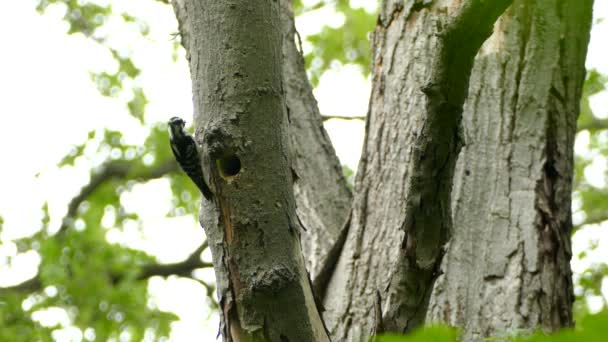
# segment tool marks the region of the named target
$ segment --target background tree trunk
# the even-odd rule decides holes
[[[465,144],[457,164],[452,202],[454,217],[454,233],[434,291],[428,318],[463,327],[465,341],[479,341],[490,335],[522,329],[531,330],[541,327],[549,332],[572,324],[572,277],[570,268],[571,192],[573,169],[572,152],[582,85],[584,80],[584,65],[591,21],[592,1],[567,0],[519,1],[497,22],[494,35],[484,44],[476,59],[464,113]]]
[[[352,221],[341,257],[327,289],[324,317],[333,338],[338,341],[351,341],[383,331],[407,332],[423,322],[432,288],[451,228],[450,197],[454,167],[461,143],[460,122],[474,56],[485,39],[490,35],[494,22],[511,1],[437,1],[425,3],[414,1],[384,1],[374,35],[373,87],[367,121],[365,142],[356,179]]]
[[[321,285],[325,283],[334,263],[335,255],[331,255],[332,248],[341,242],[338,239],[350,212],[352,196],[345,180],[339,160],[324,128],[322,119],[307,76],[302,53],[298,48],[299,38],[295,30],[291,0],[281,0],[281,17],[283,37],[283,78],[290,123],[289,128],[290,144],[292,156],[292,165],[297,177],[294,188],[298,216],[307,230],[301,236],[302,250],[307,261],[307,268],[313,280]],[[334,254],[338,251],[334,249]]]

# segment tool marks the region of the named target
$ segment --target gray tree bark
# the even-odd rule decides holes
[[[339,250],[335,248],[341,246],[339,239],[349,215],[352,198],[335,151],[323,126],[323,122],[306,73],[303,56],[296,43],[299,42],[294,24],[291,0],[281,0],[282,15],[281,15],[283,38],[283,76],[287,106],[290,120],[289,131],[292,160],[292,167],[297,177],[294,188],[298,216],[306,228],[301,237],[302,249],[307,262],[307,268],[317,287],[323,287],[334,263],[335,255]]]
[[[464,128],[466,144],[458,160],[452,203],[454,215],[454,230],[449,249],[433,294],[428,319],[443,321],[464,328],[463,341],[481,341],[485,337],[511,331],[542,329],[550,332],[572,324],[572,283],[570,266],[571,192],[573,169],[573,146],[582,84],[584,80],[584,64],[591,21],[592,1],[568,0],[517,1],[497,23],[494,35],[486,42],[477,56],[464,112]]]
[[[337,341],[353,341],[385,330],[405,333],[423,323],[432,288],[451,229],[450,196],[454,166],[461,144],[460,121],[474,56],[483,42],[491,33],[494,22],[511,1],[384,1],[374,36],[373,86],[366,128],[366,137],[356,180],[352,220],[344,248],[327,290],[324,305],[327,309],[324,315],[332,336]]]
[[[283,88],[281,10],[278,2],[265,0],[226,2],[192,0],[174,3],[188,52],[192,77],[197,141],[203,148],[203,167],[214,196],[212,201],[202,201],[201,223],[205,229],[213,257],[222,319],[222,336],[229,341],[325,341],[328,337],[315,303],[299,242],[299,234],[303,228],[297,216],[293,191],[293,175],[287,130],[288,118]]]
[[[324,318],[334,341],[355,340],[382,331],[405,332],[421,324],[425,317],[464,327],[466,340],[480,340],[499,331],[540,327],[551,330],[572,324],[569,234],[573,139],[590,22],[591,0],[516,0],[514,7],[494,26],[511,1],[451,0],[423,1],[384,1],[374,37],[373,85],[364,149],[357,176],[352,215],[349,210],[351,198],[321,121],[294,37],[293,18],[288,0],[280,1],[281,20],[276,19],[278,8],[269,1],[235,2],[235,6],[188,0],[173,0],[191,66],[198,136],[206,150],[207,164],[219,202],[203,204],[202,219],[213,251],[227,340],[249,335],[277,341],[295,323],[298,341],[325,339],[314,307],[293,227],[305,225],[301,238],[307,266],[325,306]],[[236,153],[243,167],[236,176],[222,174],[218,169]],[[270,55],[258,55],[270,38]],[[282,39],[282,62],[276,58],[280,46],[274,39]],[[281,104],[281,80],[286,100],[285,113]],[[290,148],[284,135],[288,120]],[[266,77],[254,82],[250,76],[262,74]],[[479,49],[494,27],[494,36]],[[272,23],[263,30],[256,28],[262,22]],[[441,264],[450,235],[453,239]],[[256,70],[242,68],[251,64]]]
[[[293,184],[297,215],[305,228],[301,235],[301,244],[310,276],[319,287],[323,287],[334,264],[335,255],[341,245],[339,239],[349,216],[352,197],[341,169],[340,163],[323,125],[323,121],[306,75],[303,57],[299,48],[299,40],[295,28],[291,0],[280,0],[283,63],[282,68],[283,82],[289,122],[290,153],[292,162],[291,166],[295,180]],[[189,44],[192,34],[185,0],[174,0],[172,3],[178,20],[181,38],[190,61],[190,51]]]

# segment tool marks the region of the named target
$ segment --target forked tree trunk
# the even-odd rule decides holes
[[[461,116],[474,56],[483,42],[491,33],[494,22],[511,1],[418,1],[384,1],[374,35],[373,86],[366,128],[366,137],[356,179],[352,220],[347,239],[334,274],[328,286],[324,304],[327,309],[324,317],[332,336],[339,341],[351,341],[383,331],[407,332],[423,323],[431,292],[451,229],[450,197],[455,162],[462,143]]]
[[[498,22],[494,34],[484,45],[476,58],[464,111],[465,144],[458,161],[452,200],[454,231],[433,295],[427,318],[446,322],[464,328],[463,341],[481,341],[484,337],[521,330],[543,329],[549,332],[572,324],[572,283],[570,267],[571,191],[573,168],[572,152],[582,84],[584,80],[584,64],[591,21],[592,0],[551,0],[533,1],[517,0]]]
[[[297,242],[298,232],[318,294],[324,294],[324,317],[334,341],[356,340],[379,331],[407,331],[421,324],[425,317],[465,327],[465,340],[478,340],[500,331],[538,327],[550,330],[571,324],[571,283],[569,265],[570,191],[572,172],[572,146],[590,21],[591,0],[518,0],[494,28],[496,34],[477,52],[510,0],[384,1],[374,37],[373,89],[366,130],[366,140],[357,176],[351,220],[347,221],[351,198],[321,121],[294,39],[290,0],[277,2],[268,0],[228,2],[173,0],[189,59],[193,81],[196,126],[216,200],[203,203],[202,218],[214,256],[225,339],[246,340],[254,336],[263,340],[313,341],[326,339],[311,296]],[[241,168],[231,176],[232,155],[239,157]],[[288,150],[285,134],[287,119],[291,146]],[[454,238],[441,265],[449,235]],[[456,156],[464,143],[459,163]]]

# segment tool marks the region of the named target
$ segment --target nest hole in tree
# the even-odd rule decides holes
[[[236,176],[241,170],[241,163],[239,158],[234,154],[228,154],[217,160],[218,170],[219,168],[220,173],[223,178],[227,178]]]

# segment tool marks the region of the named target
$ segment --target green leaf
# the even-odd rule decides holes
[[[434,325],[432,326],[428,326],[417,330],[408,335],[404,335],[386,334],[375,337],[372,341],[385,342],[448,342],[457,341],[458,334],[458,330],[452,327],[441,325]]]
[[[566,329],[552,335],[548,335],[542,332],[539,332],[528,338],[518,338],[513,341],[520,342],[541,342],[545,341],[558,342],[576,342],[580,341],[591,342],[602,342],[606,340],[605,330],[608,325],[608,311],[604,311],[598,314],[586,316],[578,323],[574,329]]]
[[[339,1],[336,6],[337,12],[343,15],[345,19],[344,26],[336,28],[326,26],[317,34],[309,36],[305,39],[315,46],[312,52],[305,55],[305,59],[306,67],[309,73],[312,84],[317,85],[320,77],[330,66],[333,61],[337,61],[343,64],[355,64],[360,66],[364,75],[369,75],[371,62],[371,47],[369,39],[369,35],[374,28],[377,15],[368,13],[362,8],[351,8],[347,1]]]
[[[593,132],[597,130],[597,128],[602,126],[595,124],[599,121],[604,122],[604,127],[608,127],[608,124],[605,119],[602,120],[595,117],[590,106],[589,97],[605,90],[608,82],[608,77],[598,72],[597,70],[592,69],[587,71],[587,73],[583,88],[580,104],[580,114],[577,123],[578,127],[588,129]]]
[[[138,87],[133,87],[133,96],[132,100],[128,102],[128,108],[131,115],[136,118],[140,120],[140,124],[144,122],[144,118],[145,108],[148,103],[148,101],[142,89]]]

